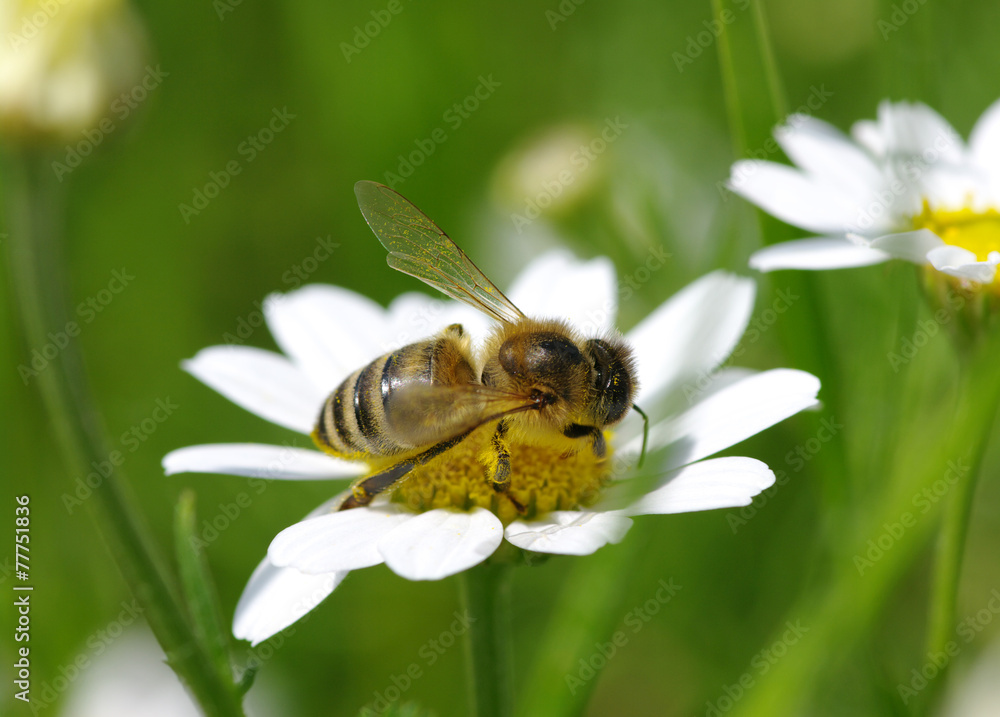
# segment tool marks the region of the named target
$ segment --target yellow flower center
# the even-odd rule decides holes
[[[947,244],[963,248],[975,254],[979,261],[987,261],[993,252],[1000,252],[1000,212],[992,208],[981,211],[965,208],[957,210],[931,209],[925,199],[921,214],[915,218],[914,225],[916,229],[925,228],[931,230]],[[999,272],[994,284],[1000,279]]]
[[[588,446],[568,456],[561,447],[510,444],[511,480],[508,495],[496,493],[488,481],[479,457],[493,433],[489,431],[478,430],[459,444],[425,465],[415,469],[401,482],[391,499],[419,512],[439,508],[454,507],[465,511],[477,506],[488,509],[498,516],[505,525],[519,518],[532,518],[554,510],[571,510],[593,504],[610,478],[612,463],[610,441],[607,456],[598,460]],[[514,501],[526,509],[524,514],[519,512]]]

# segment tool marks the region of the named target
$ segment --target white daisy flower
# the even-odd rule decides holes
[[[978,121],[967,144],[937,112],[922,104],[884,101],[879,107],[877,120],[856,122],[850,138],[822,120],[796,114],[774,132],[776,141],[797,167],[757,160],[743,160],[732,165],[729,188],[783,221],[819,235],[767,247],[752,255],[750,265],[762,271],[782,269],[830,269],[872,265],[893,258],[904,259],[956,278],[959,284],[971,288],[996,282],[1000,246],[1000,102],[994,103]]]
[[[961,671],[953,679],[939,714],[943,717],[991,717],[997,713],[997,706],[1000,702],[1000,684],[997,679],[1000,669],[1000,643],[995,639],[981,654],[977,655],[973,663],[957,666]],[[907,684],[896,688],[906,705],[920,692],[918,677],[930,682],[922,674],[932,674],[931,680],[940,678],[939,673],[941,669],[940,661],[929,661],[918,667],[919,671]],[[1000,606],[1000,593],[994,588],[985,607],[993,615],[997,614],[995,606]],[[963,640],[970,639],[973,633],[971,625],[977,618],[970,617],[962,621],[960,629],[969,631],[963,635]]]
[[[634,350],[641,387],[635,401],[651,414],[650,451],[669,447],[657,480],[625,503],[615,490],[626,490],[642,445],[642,421],[632,413],[608,438],[608,456],[600,461],[588,450],[569,457],[544,447],[511,445],[511,494],[531,510],[520,516],[509,501],[497,501],[476,455],[492,429],[486,427],[407,476],[390,495],[381,494],[368,506],[338,511],[335,497],[276,537],[238,602],[233,634],[256,644],[292,624],[331,593],[349,571],[383,563],[400,576],[413,580],[437,580],[463,571],[487,559],[504,541],[529,551],[582,556],[623,538],[635,515],[662,514],[742,506],[775,481],[772,471],[760,461],[741,457],[708,458],[815,403],[820,381],[806,372],[780,369],[757,373],[736,369],[723,369],[705,390],[692,392],[732,351],[748,324],[756,290],[753,281],[717,271],[698,280],[668,300],[625,336]],[[266,320],[285,356],[245,346],[218,346],[205,349],[183,365],[186,370],[239,405],[279,425],[309,436],[327,396],[353,371],[385,353],[428,336],[456,322],[482,341],[490,332],[487,318],[465,305],[412,293],[400,296],[386,309],[358,294],[332,286],[313,285],[267,300]],[[507,295],[530,316],[564,317],[584,334],[598,335],[611,330],[617,309],[617,288],[613,266],[605,258],[582,262],[563,251],[539,257],[523,272]],[[162,461],[167,474],[189,471],[291,479],[334,479],[361,476],[370,470],[366,464],[334,458],[317,450],[250,444],[190,446],[170,453]]]
[[[144,33],[136,15],[124,0],[93,0],[57,1],[24,0],[0,3],[0,33],[6,40],[0,44],[0,131],[27,138],[56,137],[80,143],[99,144],[114,127],[111,110],[125,105],[118,97],[125,91],[131,91],[141,73],[144,44]],[[79,154],[91,154],[81,148]]]
[[[150,629],[144,624],[126,628],[120,620],[112,623],[89,638],[87,651],[80,653],[84,660],[64,667],[64,682],[68,687],[59,688],[58,678],[52,681],[55,689],[44,684],[34,712],[38,714],[55,700],[55,695],[66,689],[65,699],[60,702],[59,714],[66,717],[198,717],[204,714],[168,665],[162,650]],[[244,708],[247,716],[284,714],[287,696],[267,675],[255,681],[255,688],[246,695]],[[134,616],[124,620],[134,620]]]

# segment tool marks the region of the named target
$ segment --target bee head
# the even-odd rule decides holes
[[[564,323],[554,322],[533,322],[531,326],[507,329],[497,334],[494,358],[487,361],[482,372],[482,380],[485,385],[508,389],[522,394],[539,396],[537,417],[550,424],[561,427],[570,422],[599,428],[619,422],[630,409],[636,390],[635,370],[631,350],[622,339],[612,336],[583,340],[576,338]]]
[[[611,338],[585,340],[582,348],[592,364],[591,383],[593,394],[590,408],[592,417],[598,426],[604,426],[616,423],[625,416],[632,404],[637,385],[635,375],[635,363],[631,350],[623,341]]]
[[[493,368],[484,372],[483,381],[489,385],[505,386],[521,393],[539,396],[540,406],[550,419],[558,421],[571,407],[579,405],[586,397],[586,377],[589,371],[589,363],[577,344],[558,324],[550,326],[541,326],[533,330],[512,332],[500,343]]]

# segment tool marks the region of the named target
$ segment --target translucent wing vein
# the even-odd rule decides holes
[[[389,187],[371,181],[360,181],[354,187],[361,211],[373,232],[389,253],[387,261],[392,268],[417,278],[452,298],[467,303],[503,323],[514,323],[525,317],[439,227],[414,205]]]

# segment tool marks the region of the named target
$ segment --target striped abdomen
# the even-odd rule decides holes
[[[409,345],[380,357],[353,373],[336,388],[325,403],[313,433],[314,440],[326,452],[345,457],[390,456],[409,452],[425,444],[421,437],[427,434],[426,425],[415,429],[399,416],[403,411],[395,406],[394,398],[411,386],[456,385],[477,382],[469,357],[469,341],[460,325],[455,324],[445,329],[438,337]]]

